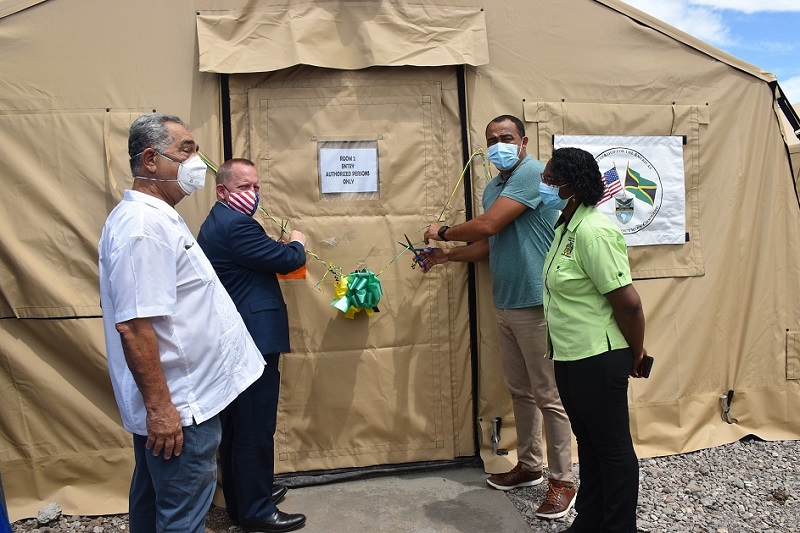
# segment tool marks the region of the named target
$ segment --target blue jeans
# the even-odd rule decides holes
[[[129,493],[129,525],[131,533],[205,533],[205,517],[210,507],[216,484],[216,453],[221,437],[220,417],[216,416],[204,422],[183,428],[184,445],[181,455],[165,460],[162,453],[156,457],[144,447],[148,437],[134,434],[133,439],[136,463]]]
[[[9,520],[5,499],[3,487],[2,482],[2,478],[0,475],[0,533],[11,533],[12,529]]]

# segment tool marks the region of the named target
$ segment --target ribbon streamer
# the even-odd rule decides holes
[[[326,261],[306,247],[305,252],[324,266],[326,271],[315,287],[321,290],[321,285],[329,273],[334,277],[335,294],[331,306],[335,307],[343,312],[346,318],[353,319],[356,312],[364,310],[369,317],[378,311],[377,305],[382,295],[382,290],[379,276],[392,264],[409,249],[404,249],[398,254],[377,274],[367,270],[356,271],[344,276],[340,267]],[[491,177],[485,152],[482,148],[478,148],[472,153],[467,161],[455,186],[436,221],[443,222],[445,213],[462,182],[464,177],[475,157],[480,156],[483,161],[484,171],[488,181]],[[289,233],[286,224],[276,218],[259,205],[257,209],[276,224],[282,232]],[[198,155],[215,174],[219,167],[202,152],[198,151]]]
[[[320,280],[314,287],[318,289],[323,282],[328,273],[333,274],[335,282],[339,282],[342,277],[342,268],[327,262],[318,255],[309,249],[304,247],[305,253],[324,265],[326,272]],[[277,219],[263,208],[260,204],[257,209],[281,228],[281,237],[285,232],[288,236],[290,233],[285,223]],[[198,150],[197,152],[199,156],[208,167],[216,174],[219,167],[208,157],[202,152]]]
[[[335,280],[337,283],[342,276],[342,268],[327,262],[318,255],[306,247],[304,247],[306,254],[312,257],[324,265],[326,269],[326,271],[322,278],[315,286],[315,288],[319,287],[328,273],[333,274]],[[285,234],[289,235],[290,231],[284,224],[268,212],[259,204],[258,210],[278,225],[281,230],[281,235]]]
[[[369,317],[379,311],[377,305],[382,295],[382,290],[380,280],[373,272],[366,270],[351,272],[348,276],[339,279],[335,284],[335,295],[331,305],[344,313],[345,318],[353,319],[356,313],[363,310]]]
[[[492,178],[488,166],[488,159],[483,148],[479,147],[471,154],[466,163],[456,184],[436,221],[438,224],[445,220],[444,215],[467,172],[474,158],[478,156],[482,157],[483,166],[487,183]]]

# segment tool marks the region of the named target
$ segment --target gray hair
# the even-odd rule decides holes
[[[189,128],[178,116],[158,113],[142,115],[131,124],[128,145],[132,175],[136,176],[141,168],[141,158],[139,157],[146,148],[151,147],[157,151],[162,152],[169,146],[173,139],[165,127],[166,123],[174,123]]]

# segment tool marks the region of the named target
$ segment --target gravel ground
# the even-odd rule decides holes
[[[712,449],[676,456],[640,460],[640,491],[638,507],[638,530],[643,533],[735,533],[748,532],[771,533],[800,533],[800,441],[765,442],[757,440],[745,440]],[[35,519],[14,522],[13,532],[50,533],[73,532],[106,533],[127,532],[127,514],[98,517],[63,516],[43,526]],[[534,513],[546,490],[545,483],[535,487],[518,489],[507,493],[510,500],[520,511],[533,532],[556,532],[565,529],[576,515],[571,511],[565,518],[554,521],[544,521],[536,518]],[[239,529],[231,525],[224,510],[213,507],[207,518],[207,533],[237,533]]]
[[[640,460],[640,488],[637,512],[638,532],[649,533],[740,533],[744,532],[775,533],[800,532],[800,441],[765,442],[757,440],[744,440],[724,446],[681,455]],[[565,529],[575,517],[574,509],[563,519],[550,522],[538,520],[534,514],[546,491],[546,484],[535,487],[517,489],[508,493],[509,498],[520,511],[534,532],[556,532]],[[579,470],[576,464],[575,471],[577,478]]]

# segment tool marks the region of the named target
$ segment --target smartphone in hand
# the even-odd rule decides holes
[[[648,378],[650,374],[654,360],[652,356],[648,355],[644,355],[642,360],[640,364],[637,368],[637,372],[641,378]]]

